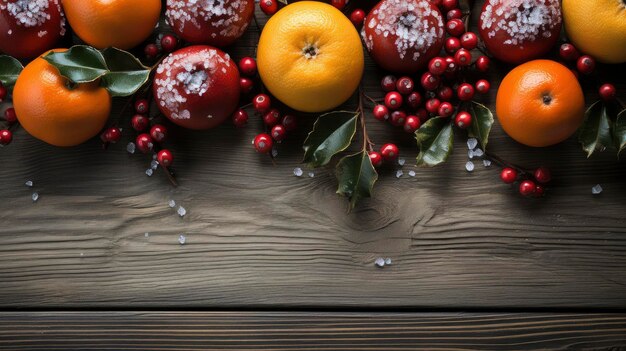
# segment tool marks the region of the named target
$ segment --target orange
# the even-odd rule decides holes
[[[133,48],[149,37],[159,20],[161,8],[161,0],[62,0],[63,8],[70,26],[79,37],[88,44],[100,49],[114,47],[125,50]]]
[[[29,63],[19,75],[13,91],[13,103],[19,122],[27,132],[36,138],[56,146],[68,147],[80,144],[97,135],[103,128],[109,116],[111,108],[111,97],[106,89],[99,87],[99,82],[80,84],[70,89],[67,80],[61,76],[56,68],[40,57]],[[59,49],[54,51],[65,51],[65,49]]]
[[[562,8],[565,27],[568,37],[577,48],[583,52],[591,55],[600,61],[608,63],[621,63],[626,62],[626,2],[622,0],[562,0]]]
[[[534,60],[518,66],[508,73],[502,81],[497,93],[496,106],[496,112],[499,122],[506,133],[517,141],[528,146],[541,147],[553,145],[563,141],[573,135],[581,125],[584,119],[584,99],[583,92],[574,74],[566,67],[559,63],[549,60]]]
[[[349,99],[359,85],[364,70],[364,54],[360,38],[354,26],[342,12],[330,5],[324,3],[311,1],[303,1],[288,5],[272,16],[265,26],[259,41],[257,55],[259,73],[265,85],[274,96],[295,110],[306,112],[319,112],[332,109]]]

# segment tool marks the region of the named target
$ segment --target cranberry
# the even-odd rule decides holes
[[[412,79],[408,77],[402,77],[397,80],[396,85],[397,91],[405,95],[410,94],[414,89],[414,83]]]
[[[441,104],[440,100],[439,100],[435,98],[430,98],[432,99],[427,100],[425,104],[425,107],[427,111],[434,114],[438,113],[439,109],[439,108]]]
[[[476,48],[478,43],[478,38],[476,34],[472,32],[466,32],[460,37],[461,44],[463,48],[468,50],[472,50]]]
[[[292,131],[296,129],[297,127],[297,121],[295,117],[295,116],[288,114],[284,115],[281,121],[281,123],[287,132],[288,131]]]
[[[143,153],[147,153],[153,150],[154,146],[154,144],[152,139],[149,134],[143,133],[139,135],[138,135],[136,139],[136,145],[137,149]]]
[[[551,173],[548,168],[542,167],[540,167],[535,170],[534,175],[535,180],[539,183],[544,184],[549,183],[551,180]]]
[[[167,128],[164,126],[159,124],[155,124],[150,130],[150,135],[154,141],[158,142],[159,143],[163,142],[167,137]]]
[[[397,79],[395,76],[391,75],[386,75],[388,76],[383,77],[381,81],[381,87],[384,92],[390,92],[395,90],[396,88],[396,83]]]
[[[605,101],[612,101],[616,96],[616,89],[614,85],[610,84],[606,83],[608,84],[603,84],[599,89],[599,93],[601,98]],[[6,112],[5,115],[6,117]]]
[[[447,12],[446,17],[447,20],[456,19],[461,19],[463,14],[461,10],[457,8],[458,9],[453,9]]]
[[[257,64],[254,58],[250,57],[244,57],[239,61],[238,65],[240,72],[244,75],[248,76],[252,76],[256,75],[257,71]]]
[[[446,24],[446,29],[449,34],[454,37],[458,37],[462,35],[465,31],[465,26],[462,20],[460,19],[450,19]]]
[[[358,28],[362,25],[364,21],[366,16],[365,12],[361,9],[355,9],[350,15],[350,19],[353,24]]]
[[[396,159],[399,155],[399,151],[398,147],[394,144],[390,143],[383,145],[380,152],[384,160],[388,161],[392,161]]]
[[[448,102],[444,102],[440,104],[438,111],[438,115],[441,117],[450,117],[454,112],[454,108],[452,104]]]
[[[459,7],[458,0],[442,0],[441,4],[442,8],[446,11],[450,11]]]
[[[594,70],[596,65],[595,61],[591,56],[587,55],[584,55],[579,58],[578,58],[576,66],[579,72],[583,74],[591,74]]]
[[[377,168],[381,166],[383,162],[382,154],[376,151],[370,151],[368,154],[371,162],[373,166]]]
[[[519,191],[521,195],[526,196],[532,195],[535,193],[536,189],[536,185],[533,181],[529,180],[526,180],[521,182],[519,187]]]
[[[17,116],[14,108],[12,107],[5,110],[4,117],[6,121],[8,124],[12,124],[16,122],[17,120]]]
[[[432,59],[431,59],[429,63],[428,68],[429,72],[437,76],[441,75],[446,72],[447,68],[447,63],[445,59],[441,57],[436,57]]]
[[[462,129],[466,129],[470,126],[472,122],[472,118],[471,114],[465,111],[464,111],[457,113],[457,114],[455,118],[455,124],[458,128]]]
[[[274,108],[269,111],[263,116],[263,120],[266,125],[270,127],[274,126],[279,123],[281,117],[280,112],[279,110]]]
[[[253,101],[253,105],[256,111],[260,113],[264,113],[268,111],[271,107],[271,101],[269,96],[265,94],[259,94],[254,97]]]
[[[511,184],[516,181],[518,174],[518,173],[515,169],[507,167],[508,168],[503,168],[500,174],[500,177],[503,182],[507,184]]]
[[[233,113],[232,118],[233,123],[237,128],[241,128],[247,125],[249,119],[249,115],[246,111],[242,109],[239,109]]]
[[[439,85],[441,80],[440,80],[439,76],[434,75],[430,72],[424,72],[422,76],[420,82],[424,89],[428,91],[432,91],[436,89]]]
[[[157,159],[158,163],[164,167],[168,167],[172,165],[174,160],[173,154],[169,150],[165,149],[161,150],[157,153]]]
[[[260,8],[266,15],[270,16],[274,14],[278,11],[278,4],[277,0],[261,0],[260,3]]]
[[[137,114],[145,114],[149,112],[149,104],[148,100],[144,99],[140,99],[135,101],[135,110]]]
[[[240,77],[240,87],[241,91],[243,94],[247,94],[251,92],[252,91],[254,87],[254,83],[252,79],[245,77]]]
[[[162,37],[160,42],[162,48],[164,52],[169,53],[173,52],[176,48],[178,45],[178,39],[174,36],[170,34],[167,34]]]
[[[136,115],[131,118],[131,125],[133,129],[139,132],[144,131],[149,125],[149,120],[146,116],[139,114]]]
[[[445,51],[449,54],[453,54],[458,50],[461,48],[461,43],[459,39],[455,37],[448,37],[445,41],[444,45]]]
[[[412,115],[411,115],[406,118],[403,129],[409,133],[413,133],[419,129],[421,125],[421,121],[419,117]]]
[[[388,93],[387,93],[385,97],[385,104],[389,109],[394,110],[398,109],[402,106],[403,102],[403,98],[401,94],[397,92],[393,91]]]
[[[578,51],[575,47],[575,46],[569,43],[565,43],[561,45],[559,50],[559,54],[561,58],[568,61],[572,61],[576,60],[580,57],[580,53]]]
[[[490,59],[486,56],[479,56],[476,61],[475,64],[478,71],[484,72],[488,71],[490,64]]]
[[[415,92],[413,92],[407,96],[406,101],[407,106],[408,106],[412,109],[417,109],[420,105],[422,101],[422,97],[419,92],[418,92],[413,91]]]
[[[112,127],[105,129],[105,130],[101,135],[101,139],[103,142],[110,143],[114,143],[118,142],[121,138],[122,134],[120,129],[116,127]]]
[[[331,5],[335,7],[340,10],[343,10],[348,2],[350,0],[331,0]]]
[[[149,59],[153,59],[157,57],[159,53],[159,49],[157,45],[152,43],[151,44],[147,44],[144,49],[144,53],[147,58]]]
[[[460,101],[471,101],[474,96],[475,91],[473,86],[471,84],[467,83],[461,83],[457,89],[457,95]]]
[[[286,136],[286,130],[284,126],[280,124],[276,124],[278,125],[273,126],[271,130],[271,134],[272,138],[276,141],[282,141]]]
[[[390,121],[392,125],[397,127],[402,126],[404,125],[406,118],[407,114],[403,111],[395,111],[393,112],[392,112],[390,117]]]
[[[461,67],[468,66],[472,63],[471,62],[472,57],[470,52],[466,49],[462,48],[457,51],[454,56],[456,64]]]
[[[445,59],[447,66],[446,73],[451,73],[456,71],[457,67],[456,61],[455,61],[454,57],[450,56],[449,56],[445,58]]]
[[[443,86],[441,87],[440,87],[437,93],[438,96],[440,100],[445,101],[450,101],[454,96],[454,92],[452,88],[448,86]]]
[[[535,191],[533,195],[535,197],[541,197],[545,195],[545,187],[541,185],[537,185]]]
[[[417,110],[415,114],[420,118],[421,123],[423,123],[428,120],[429,116],[429,115],[428,111],[424,108],[422,107]]]
[[[261,133],[256,136],[253,142],[253,144],[257,152],[262,153],[266,153],[270,152],[273,146],[273,141],[270,135],[269,135],[265,133]]]
[[[490,84],[487,80],[483,79],[479,80],[478,80],[475,85],[476,91],[477,91],[482,94],[484,94],[488,92],[490,88]]]
[[[379,104],[374,107],[373,112],[374,117],[378,120],[383,121],[388,119],[389,117],[389,110],[385,105]]]
[[[0,145],[6,145],[10,144],[13,138],[12,133],[10,130],[4,129],[2,130],[0,130]]]

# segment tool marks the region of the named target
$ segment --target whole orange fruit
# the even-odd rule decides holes
[[[626,62],[626,2],[622,0],[562,0],[562,7],[566,32],[569,38],[575,46],[583,52],[591,55],[600,61],[608,63],[621,63]]]
[[[100,49],[108,47],[114,47],[126,50],[135,47],[151,35],[159,19],[161,8],[161,0],[61,0],[68,21],[71,27],[78,36],[88,44]]]
[[[103,128],[109,116],[111,108],[111,97],[106,89],[99,87],[99,82],[79,84],[70,89],[68,80],[60,75],[57,69],[40,57],[29,63],[19,75],[13,91],[13,103],[19,122],[27,132],[36,138],[55,146],[65,147],[78,145],[97,135]]]
[[[349,99],[360,83],[364,67],[364,54],[359,35],[349,19],[333,6],[321,2],[303,1],[288,5],[272,16],[265,26],[259,41],[257,55],[259,73],[265,85],[274,96],[293,109],[305,112],[319,112],[332,109]]]
[[[518,66],[508,73],[502,81],[498,90],[496,102],[496,111],[499,122],[506,133],[517,141],[528,146],[541,147],[553,145],[563,141],[573,135],[581,125],[584,119],[584,96],[578,81],[572,72],[566,67],[559,63],[549,60],[534,60]]]

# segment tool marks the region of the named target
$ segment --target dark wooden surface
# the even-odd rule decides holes
[[[314,178],[292,176],[302,156],[301,144],[313,120],[304,116],[299,130],[280,146],[276,165],[255,153],[248,143],[262,127],[257,119],[244,131],[226,125],[208,132],[189,132],[172,127],[172,140],[168,145],[177,156],[175,169],[181,187],[172,188],[161,170],[149,179],[144,173],[151,159],[126,153],[125,146],[132,136],[127,127],[123,141],[104,152],[96,140],[75,148],[59,149],[44,144],[17,130],[14,144],[0,150],[0,312],[0,325],[0,349],[77,348],[89,338],[91,348],[217,349],[327,349],[331,350],[408,349],[417,344],[431,350],[475,348],[507,349],[606,348],[626,345],[624,315],[580,315],[366,314],[182,313],[99,312],[55,313],[18,312],[44,310],[224,309],[256,310],[331,309],[379,310],[400,309],[490,310],[559,309],[622,311],[626,310],[626,163],[607,153],[587,160],[574,138],[551,148],[533,149],[515,143],[495,124],[489,150],[513,162],[532,167],[546,165],[553,170],[555,181],[545,199],[524,199],[498,180],[498,169],[478,165],[471,175],[463,169],[467,158],[464,136],[457,136],[454,154],[447,164],[430,170],[413,167],[416,150],[412,137],[368,117],[372,139],[379,144],[396,140],[406,161],[403,178],[395,178],[395,169],[383,170],[373,198],[347,215],[345,199],[338,197],[332,168],[316,170]],[[230,52],[236,57],[253,54],[258,34],[253,28]],[[377,85],[381,74],[368,58],[364,83],[368,94],[380,96]],[[626,90],[625,66],[600,68],[616,84],[622,99]],[[482,101],[492,107],[498,82],[510,67],[497,64],[491,76],[494,91]],[[182,219],[167,205],[172,198],[189,212]],[[376,257],[391,257],[394,265],[380,269],[373,266]],[[594,84],[585,83],[588,104],[598,99]],[[605,192],[592,197],[591,187],[599,182]],[[30,201],[33,190],[41,194],[38,203]],[[187,244],[179,245],[178,235],[186,234]],[[36,184],[32,190],[23,185],[28,179]],[[413,168],[417,177],[406,176]]]

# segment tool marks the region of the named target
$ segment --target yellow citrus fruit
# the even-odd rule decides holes
[[[29,63],[19,75],[13,91],[13,103],[19,122],[28,133],[35,137],[52,145],[65,147],[78,145],[97,135],[103,128],[109,116],[111,108],[111,98],[107,90],[99,86],[99,82],[80,84],[70,89],[67,80],[59,74],[58,70],[40,57]],[[53,51],[66,51],[62,49]]]
[[[100,49],[108,47],[114,47],[126,50],[135,47],[149,37],[159,20],[161,9],[161,0],[62,0],[63,8],[70,26],[79,37],[88,44]]]
[[[566,67],[559,63],[549,60],[534,60],[518,66],[508,73],[502,81],[498,90],[496,102],[496,111],[499,122],[506,133],[518,142],[529,146],[540,147],[549,146],[563,141],[575,133],[584,120],[584,99],[583,92],[574,74]]]
[[[272,16],[263,29],[258,46],[257,56],[259,73],[265,85],[274,96],[293,109],[305,112],[319,112],[332,109],[349,99],[360,83],[364,67],[364,56],[363,49],[358,33],[349,19],[333,6],[324,3],[311,1],[303,1],[288,5]]]
[[[600,61],[607,63],[621,63],[626,62],[626,2],[622,0],[562,0],[562,8],[566,32],[569,38],[576,47],[583,52],[591,55]]]

